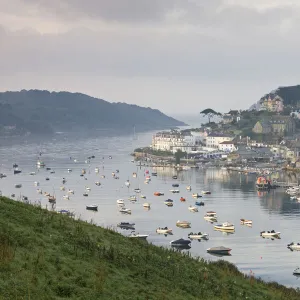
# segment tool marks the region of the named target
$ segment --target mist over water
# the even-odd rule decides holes
[[[193,255],[213,260],[219,259],[206,253],[207,248],[221,245],[232,248],[232,256],[222,258],[238,265],[241,271],[248,273],[252,270],[255,274],[266,280],[273,280],[291,286],[300,287],[299,281],[291,274],[299,264],[300,252],[290,252],[285,245],[291,242],[300,242],[300,204],[290,200],[283,190],[273,190],[269,193],[258,193],[255,189],[255,175],[244,175],[214,168],[183,171],[178,173],[173,169],[157,168],[158,177],[153,177],[149,185],[144,183],[145,171],[149,170],[151,175],[152,170],[147,167],[137,167],[130,154],[136,147],[150,145],[153,132],[137,133],[136,138],[131,134],[120,136],[100,136],[75,138],[63,133],[48,139],[23,138],[18,140],[0,139],[0,172],[7,174],[7,178],[0,179],[0,189],[4,195],[9,196],[14,192],[17,198],[24,194],[31,202],[39,201],[42,206],[51,209],[47,198],[36,193],[35,180],[40,183],[39,188],[46,192],[55,193],[57,199],[56,210],[69,209],[82,219],[94,222],[102,226],[113,226],[122,221],[136,222],[136,232],[149,234],[148,241],[157,245],[169,247],[169,242],[174,239],[187,237],[188,233],[201,231],[209,234],[209,241],[193,241],[191,251]],[[235,224],[236,230],[234,234],[227,235],[214,230],[213,225],[202,219],[207,210],[213,210],[217,212],[219,222],[231,222]],[[202,190],[210,190],[213,194],[203,196],[205,207],[199,207],[199,213],[191,213],[188,209],[188,205],[194,205],[195,201],[190,195],[194,192],[201,193]],[[281,232],[281,240],[262,239],[260,231],[273,229]],[[132,210],[132,215],[121,215],[116,203],[118,198],[124,198],[127,207]],[[147,199],[140,199],[135,203],[129,202],[128,197],[134,193],[133,189],[139,187]],[[36,164],[40,150],[42,154],[41,158],[56,174],[52,174],[44,168],[37,169]],[[167,226],[173,229],[173,236],[156,235],[156,228]],[[64,192],[60,190],[63,178],[66,178],[65,190],[72,189],[76,192],[70,196],[70,200],[63,199]],[[182,229],[175,226],[177,220],[186,220],[191,222],[191,229]],[[240,217],[253,220],[253,228],[240,225]],[[98,204],[99,212],[86,211],[85,206],[89,204]],[[180,194],[171,194],[172,183],[179,183]],[[13,176],[13,163],[18,164],[23,173]],[[169,198],[174,200],[174,207],[167,207],[163,201]],[[142,205],[145,201],[151,203],[151,209],[147,212]],[[90,187],[91,191],[88,197],[82,197],[86,187]],[[152,194],[156,191],[164,192],[166,196],[156,197]],[[119,168],[118,179],[113,179],[111,174]],[[87,170],[86,181],[80,174],[83,168]],[[90,155],[97,157],[89,163],[84,162]],[[124,184],[128,178],[131,183],[129,190]],[[22,189],[15,189],[14,184],[22,183]],[[192,185],[192,192],[186,190],[187,185]],[[182,196],[187,199],[185,203],[178,200]],[[102,182],[100,187],[95,185],[96,180]],[[179,175],[177,180],[171,179],[174,174]],[[118,230],[123,234],[128,235],[129,231]],[[137,172],[137,178],[132,177],[132,172]],[[96,166],[100,169],[99,174],[95,173]],[[28,175],[35,170],[36,175]],[[51,179],[46,182],[46,176]],[[69,167],[73,171],[68,173]],[[291,182],[297,178],[290,178]],[[105,175],[104,180],[100,175]]]

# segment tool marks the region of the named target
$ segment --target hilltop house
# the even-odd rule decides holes
[[[269,94],[260,100],[260,106],[259,110],[266,110],[272,112],[282,112],[284,108],[283,99],[279,96],[275,94]]]
[[[271,133],[280,135],[291,134],[295,132],[295,123],[294,119],[289,116],[284,116],[276,115],[278,116],[273,116],[270,118],[262,120],[263,121],[258,121],[253,128],[253,132],[259,134],[269,134]]]
[[[223,124],[228,124],[234,121],[239,122],[240,120],[240,114],[238,110],[230,110],[228,113],[224,114],[223,113],[222,120]]]

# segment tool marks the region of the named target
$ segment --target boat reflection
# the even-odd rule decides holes
[[[233,255],[229,253],[227,254],[223,253],[225,254],[210,253],[209,254],[216,257],[230,256],[231,256]]]
[[[183,250],[187,250],[191,249],[191,246],[189,245],[171,245],[171,247],[175,249],[180,251]]]

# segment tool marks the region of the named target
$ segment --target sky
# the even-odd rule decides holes
[[[169,115],[196,114],[208,107],[223,112],[233,109],[246,109],[259,100],[261,96],[280,86],[300,84],[299,72],[300,68],[300,0],[294,0],[36,0],[0,0],[0,91],[28,89],[43,89],[53,91],[67,91],[84,93],[113,102],[125,102],[159,109]]]

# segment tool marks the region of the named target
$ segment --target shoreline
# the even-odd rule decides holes
[[[242,298],[255,299],[299,299],[300,295],[296,290],[274,282],[267,282],[255,277],[253,273],[246,275],[240,271],[234,264],[221,260],[211,262],[199,257],[191,257],[189,253],[183,253],[139,241],[132,240],[110,229],[106,229],[81,220],[75,220],[67,216],[52,212],[40,207],[20,202],[4,197],[0,197],[0,203],[2,219],[0,226],[5,242],[5,227],[9,230],[10,234],[8,238],[14,245],[17,241],[14,254],[6,263],[11,271],[18,267],[20,259],[25,255],[35,257],[40,255],[39,244],[43,243],[48,246],[44,248],[43,261],[38,260],[38,264],[44,263],[44,267],[38,270],[39,281],[36,286],[20,276],[21,272],[15,274],[19,283],[18,289],[9,291],[2,288],[2,295],[17,294],[19,290],[23,292],[22,285],[27,292],[21,296],[25,296],[30,290],[31,297],[43,295],[44,289],[39,284],[49,270],[52,250],[60,247],[59,255],[62,262],[73,258],[73,273],[80,274],[77,261],[81,261],[80,265],[86,265],[93,269],[97,267],[94,260],[96,256],[102,257],[101,262],[102,267],[106,270],[101,287],[88,299],[97,299],[101,296],[113,297],[115,293],[124,296],[124,299],[130,299],[131,295],[127,298],[121,286],[131,285],[127,280],[123,285],[116,285],[114,291],[110,288],[119,269],[126,277],[136,273],[134,284],[140,286],[140,293],[145,296],[150,294],[142,288],[150,279],[151,283],[152,299],[160,299],[159,294],[166,290],[165,299],[196,299],[200,296],[216,299],[224,299],[224,294],[229,299],[238,299]],[[47,287],[50,294],[58,292],[53,284],[58,273],[51,273],[52,283]],[[71,240],[69,234],[79,227],[82,235],[75,236]],[[33,272],[35,266],[28,263],[22,272]],[[76,298],[75,291],[67,289],[71,300]],[[9,229],[4,223],[7,218],[11,220]],[[94,272],[90,272],[85,275],[92,279]],[[78,244],[76,252],[67,250],[72,249]],[[63,276],[61,280],[67,283],[67,277]],[[4,282],[11,281],[10,277],[5,277]],[[174,282],[178,283],[174,295]],[[86,292],[92,293],[92,290],[85,288]],[[102,238],[97,242],[97,235]],[[161,280],[159,276],[163,276],[163,285]],[[62,264],[62,269],[68,265]],[[32,229],[37,228],[37,233]],[[81,245],[81,240],[86,242]],[[164,265],[163,270],[159,265]],[[5,276],[4,271],[0,276]],[[53,238],[49,238],[49,232]],[[88,284],[89,289],[93,287]],[[78,285],[77,290],[82,287]],[[132,262],[133,257],[136,262]]]

